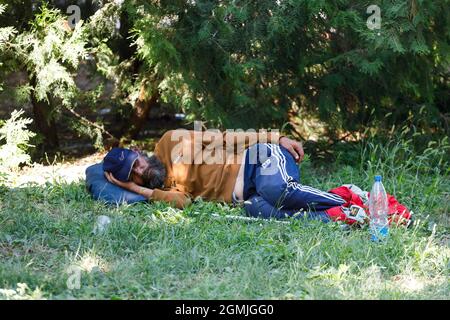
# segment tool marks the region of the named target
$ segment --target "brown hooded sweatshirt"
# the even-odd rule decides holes
[[[166,132],[156,145],[154,154],[165,166],[167,174],[163,189],[154,189],[151,199],[158,201],[169,202],[180,208],[189,204],[191,200],[200,197],[205,200],[209,201],[232,202],[232,195],[241,163],[246,160],[241,158],[245,149],[257,143],[273,143],[278,144],[280,136],[278,131],[264,132],[242,132],[227,131],[223,132],[217,131],[191,131],[180,129]]]

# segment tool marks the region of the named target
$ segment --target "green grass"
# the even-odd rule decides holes
[[[293,220],[286,224],[273,221],[244,221],[227,219],[226,215],[242,215],[243,211],[222,204],[199,202],[182,211],[170,208],[161,203],[126,205],[111,207],[92,200],[82,183],[59,183],[14,189],[0,188],[0,298],[30,298],[68,299],[73,298],[102,299],[409,299],[450,299],[449,264],[450,259],[448,210],[450,180],[442,165],[428,165],[442,156],[425,152],[418,155],[406,153],[407,147],[395,144],[388,148],[393,152],[373,158],[377,148],[367,144],[361,151],[361,161],[353,166],[340,159],[333,165],[315,169],[308,158],[302,166],[303,182],[325,190],[344,183],[354,183],[366,189],[370,188],[374,172],[383,174],[387,190],[413,210],[418,221],[412,229],[392,228],[388,241],[383,244],[369,242],[368,229],[356,229],[345,233],[337,223]],[[108,215],[113,222],[103,234],[91,233],[98,215]],[[81,270],[80,289],[68,289],[74,267]]]

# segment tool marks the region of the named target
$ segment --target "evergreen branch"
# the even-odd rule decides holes
[[[113,135],[102,126],[101,126],[96,123],[91,121],[85,117],[81,115],[73,109],[66,105],[66,109],[75,116],[82,122],[85,124],[93,127],[100,130],[102,132],[109,136],[110,138],[115,139],[116,139]]]

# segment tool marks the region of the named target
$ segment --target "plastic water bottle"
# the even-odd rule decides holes
[[[371,240],[376,242],[381,241],[387,238],[389,232],[388,215],[388,204],[387,195],[384,187],[382,183],[382,177],[378,175],[375,177],[375,181],[371,190],[369,200],[370,221],[370,225],[369,227],[371,236]]]
[[[93,230],[94,235],[95,234],[99,234],[103,233],[111,222],[111,220],[108,216],[102,215],[100,215],[97,220]]]

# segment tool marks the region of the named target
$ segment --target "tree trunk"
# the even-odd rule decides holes
[[[146,93],[147,81],[143,81],[141,85],[139,96],[133,108],[132,114],[129,122],[128,127],[125,131],[125,137],[129,138],[136,139],[143,126],[147,120],[151,108],[155,106],[159,97],[159,93],[156,89],[150,98]]]
[[[59,146],[59,142],[57,133],[57,129],[55,119],[51,115],[51,106],[47,102],[43,101],[38,101],[34,95],[35,94],[31,94],[31,101],[33,108],[34,122],[38,130],[44,137],[43,146],[45,150],[49,149],[50,150],[57,149]],[[30,82],[34,88],[36,84],[33,77]]]

